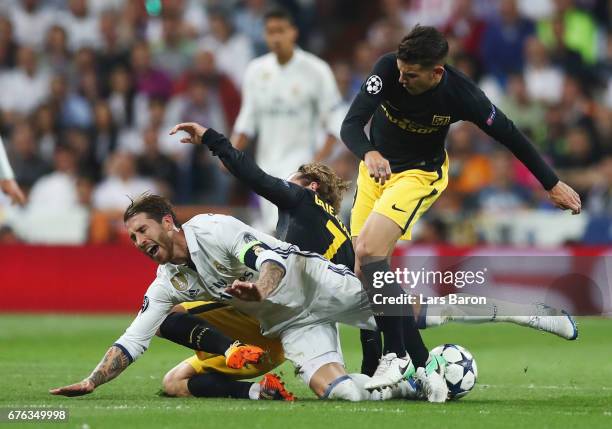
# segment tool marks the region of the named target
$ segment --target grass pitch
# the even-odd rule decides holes
[[[532,330],[504,324],[470,326],[454,324],[424,331],[425,342],[431,347],[446,342],[461,344],[473,352],[480,368],[476,388],[464,399],[440,405],[400,400],[357,404],[318,401],[293,373],[292,367],[286,363],[279,369],[290,390],[297,394],[299,400],[293,404],[267,401],[183,399],[157,397],[164,372],[189,355],[190,351],[163,340],[154,339],[148,352],[116,379],[96,390],[93,394],[78,398],[55,397],[46,393],[49,388],[79,381],[87,375],[132,319],[127,316],[0,315],[0,408],[48,407],[68,409],[70,415],[68,423],[0,423],[3,428],[27,427],[114,428],[267,428],[334,428],[397,428],[446,427],[453,428],[497,427],[526,428],[612,428],[612,320],[589,318],[579,320],[580,336],[578,341],[570,342]],[[345,357],[350,371],[357,372],[360,362],[360,350],[357,330],[343,329],[342,334]]]

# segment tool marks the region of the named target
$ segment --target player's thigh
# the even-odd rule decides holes
[[[287,330],[281,334],[281,338],[286,358],[292,362],[303,381],[309,386],[313,375],[322,367],[331,363],[337,363],[344,367],[344,363],[337,328],[335,323],[323,323],[325,324],[309,325]]]
[[[372,212],[368,218],[357,240],[355,250],[357,258],[362,266],[370,261],[385,258],[392,251],[397,241],[403,234],[402,230],[394,220],[383,214],[375,212]]]
[[[419,170],[410,170],[393,175],[392,179],[385,186],[383,193],[374,206],[373,211],[393,221],[401,230],[401,239],[408,241],[411,237],[411,229],[416,222],[431,206],[439,197],[441,193],[446,187],[448,182],[447,171],[448,165],[446,162],[438,171],[430,172]],[[371,234],[375,234],[375,230],[370,230]]]
[[[357,185],[352,209],[350,222],[351,236],[355,237],[359,236],[373,208],[376,201],[380,196],[382,192],[382,186],[377,183],[370,177],[365,165],[362,161],[359,165],[359,171],[357,179]]]

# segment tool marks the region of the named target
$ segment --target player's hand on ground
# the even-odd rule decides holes
[[[179,131],[185,131],[188,135],[187,137],[183,137],[180,141],[181,143],[192,144],[201,144],[202,136],[208,129],[201,125],[194,122],[186,122],[175,125],[170,132],[170,135],[174,135]]]
[[[563,210],[571,210],[573,215],[578,215],[581,211],[581,201],[579,195],[569,186],[560,180],[548,193],[551,200],[557,207]]]
[[[224,291],[229,294],[239,299],[247,301],[262,301],[264,298],[256,283],[251,282],[247,282],[235,280],[230,287],[229,287]]]
[[[370,177],[374,178],[374,180],[382,185],[391,178],[391,170],[390,166],[389,161],[382,156],[379,151],[370,151],[365,154],[364,161],[366,167],[367,167]]]
[[[86,395],[94,391],[95,387],[94,383],[87,379],[77,383],[70,385],[49,390],[49,393],[56,395],[61,395],[70,397]]]
[[[12,203],[15,204],[24,205],[26,201],[26,198],[16,181],[12,179],[4,179],[0,181],[0,189],[11,198]]]

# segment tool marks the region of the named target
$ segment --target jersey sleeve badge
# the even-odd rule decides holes
[[[372,95],[378,94],[382,90],[383,84],[382,79],[377,75],[371,75],[367,80],[365,86],[366,92]]]

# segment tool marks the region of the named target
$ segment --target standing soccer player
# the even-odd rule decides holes
[[[374,274],[390,270],[388,260],[398,239],[410,240],[412,226],[436,200],[448,184],[448,160],[444,143],[450,124],[462,120],[470,121],[508,148],[534,175],[548,192],[553,203],[561,209],[570,209],[574,215],[580,212],[581,204],[577,193],[558,178],[527,139],[472,81],[445,62],[448,51],[448,43],[442,34],[433,27],[417,26],[400,42],[397,52],[386,54],[378,60],[353,103],[342,125],[341,136],[346,145],[361,160],[357,185],[358,189],[351,216],[351,230],[357,258],[357,265],[366,287],[371,287]],[[401,379],[407,352],[416,368],[427,366],[428,352],[415,325],[409,305],[399,315],[376,315],[377,323],[384,334],[384,355],[369,388],[391,385]],[[385,286],[386,292],[398,297],[404,294],[400,286],[392,283]],[[372,118],[369,140],[365,133],[364,126]],[[409,340],[404,342],[404,329]]]
[[[242,92],[242,106],[234,128],[233,145],[242,151],[249,143],[257,135],[256,162],[263,170],[276,177],[286,178],[295,167],[312,161],[325,159],[330,153],[335,140],[330,129],[329,115],[341,99],[332,71],[326,63],[317,57],[296,47],[298,31],[290,14],[282,9],[271,9],[265,15],[265,38],[271,52],[253,60],[246,69]],[[268,232],[273,231],[276,225],[277,213],[276,207],[264,199],[260,199],[263,228]],[[324,146],[317,151],[317,138],[324,129],[327,137]]]

